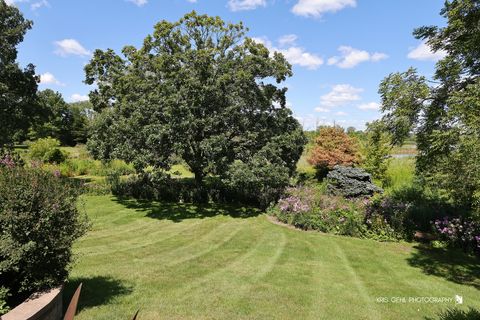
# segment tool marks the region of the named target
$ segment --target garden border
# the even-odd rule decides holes
[[[35,293],[22,303],[4,315],[0,316],[0,320],[56,320],[61,319],[62,314],[63,302],[62,296],[63,290],[63,285],[40,293]]]

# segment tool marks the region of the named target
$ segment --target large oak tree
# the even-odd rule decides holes
[[[285,95],[286,89],[276,86],[292,74],[291,66],[280,53],[271,53],[262,45],[245,36],[247,29],[241,24],[227,24],[218,17],[197,14],[192,11],[177,22],[160,21],[155,27],[153,34],[146,37],[141,48],[130,46],[123,47],[123,58],[112,50],[96,50],[92,59],[86,67],[86,83],[96,85],[97,89],[90,93],[90,99],[97,113],[88,147],[97,158],[104,159],[118,158],[132,162],[139,169],[149,166],[166,169],[170,167],[173,156],[181,156],[194,174],[199,185],[207,174],[223,175],[236,160],[247,164],[253,157],[262,157],[271,163],[285,167],[293,174],[305,141],[301,126],[286,106]]]

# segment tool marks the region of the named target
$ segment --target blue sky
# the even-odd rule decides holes
[[[282,52],[293,65],[294,76],[286,80],[288,104],[305,128],[311,128],[318,124],[337,124],[363,129],[366,122],[380,117],[378,110],[379,97],[377,92],[379,83],[390,72],[403,71],[412,65],[427,77],[432,75],[436,61],[442,56],[441,52],[433,53],[412,36],[413,28],[424,25],[445,25],[444,19],[438,15],[443,5],[443,0],[222,0],[6,0],[9,4],[18,6],[26,17],[34,21],[34,25],[19,48],[19,60],[22,65],[33,62],[42,78],[40,89],[50,88],[62,93],[67,101],[76,101],[86,99],[90,88],[82,82],[84,78],[83,68],[95,49],[111,48],[119,52],[124,45],[140,45],[147,34],[152,32],[154,24],[163,19],[175,21],[191,10],[212,15],[218,15],[228,22],[243,21],[250,30],[248,35],[272,49]]]

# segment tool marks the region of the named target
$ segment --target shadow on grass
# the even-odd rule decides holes
[[[475,309],[471,308],[468,310],[462,310],[454,308],[445,311],[439,314],[438,316],[434,318],[426,317],[425,320],[480,320],[480,311],[479,311]]]
[[[438,276],[459,284],[472,286],[479,290],[480,290],[480,259],[474,256],[467,254],[460,250],[456,249],[433,248],[427,245],[420,244],[414,247],[417,251],[414,251],[408,261],[411,266],[421,268],[425,274]]]
[[[106,276],[93,276],[95,277],[82,278],[84,277],[70,279],[65,285],[63,296],[63,302],[64,313],[76,289],[80,283],[83,283],[78,306],[78,311],[85,309],[110,303],[115,298],[122,295],[126,295],[132,292],[132,288],[123,284],[120,280]]]
[[[256,208],[237,205],[208,203],[208,204],[174,203],[161,202],[144,200],[140,200],[117,197],[113,200],[128,208],[143,212],[146,212],[146,216],[156,219],[165,220],[170,220],[174,222],[180,222],[186,219],[201,219],[220,215],[233,217],[236,218],[248,218],[257,216],[263,212],[261,210]]]

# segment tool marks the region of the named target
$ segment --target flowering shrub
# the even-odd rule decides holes
[[[303,187],[301,188],[288,188],[287,191],[288,196],[280,199],[278,203],[279,209],[284,213],[291,213],[295,214],[298,213],[302,213],[310,211],[314,202],[314,193],[312,189]]]
[[[412,205],[411,203],[405,202],[386,196],[385,197],[377,196],[366,202],[365,211],[365,222],[370,232],[374,233],[381,238],[388,239],[399,239],[404,238],[411,239],[414,233],[414,223],[409,218],[409,210]]]
[[[53,287],[65,280],[68,274],[68,267],[72,259],[72,254],[71,250],[73,242],[85,232],[87,227],[86,216],[79,212],[77,205],[78,190],[72,186],[72,182],[55,176],[51,173],[38,169],[26,169],[20,166],[8,167],[0,167],[0,304],[6,297],[6,288],[11,296],[7,301],[11,307],[22,298],[37,290]]]
[[[13,157],[11,155],[7,154],[7,155],[0,159],[0,166],[5,166],[3,167],[11,168],[15,167],[15,163]]]
[[[271,209],[271,213],[283,222],[305,230],[318,230],[324,232],[354,236],[362,236],[365,230],[363,223],[363,209],[360,201],[354,201],[346,200],[341,197],[329,196],[322,194],[313,188],[309,187],[297,187],[287,189],[285,196],[280,199],[277,206]]]
[[[480,255],[480,222],[469,219],[456,218],[444,217],[445,218],[434,221],[433,226],[435,231],[441,240],[444,240],[449,245],[455,247],[459,247],[467,251],[473,251]]]
[[[11,168],[18,166],[23,166],[24,162],[20,156],[20,155],[15,152],[7,151],[9,150],[4,150],[0,149],[0,168],[4,167]]]

